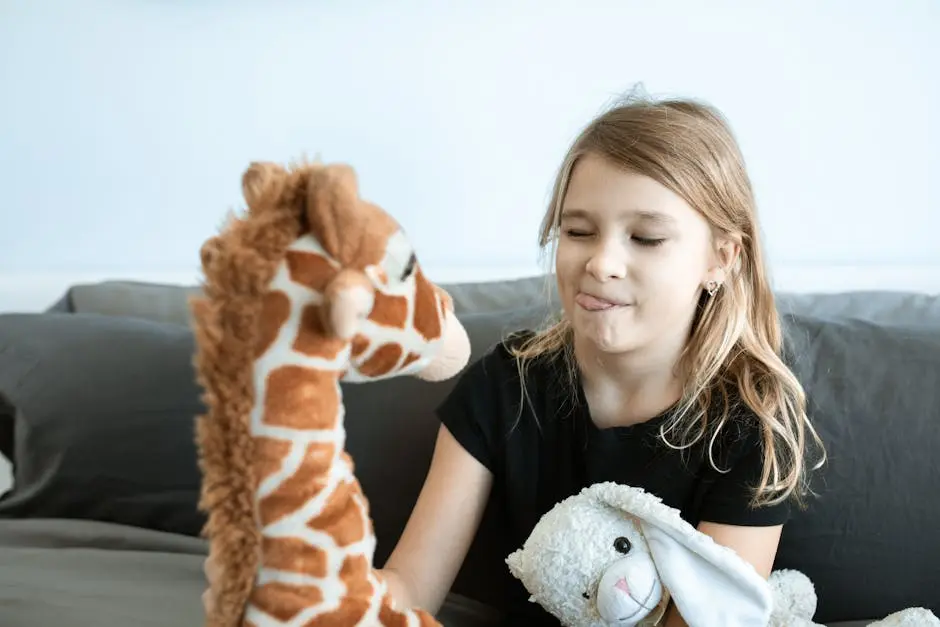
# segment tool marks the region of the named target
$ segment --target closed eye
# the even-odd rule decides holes
[[[416,255],[412,253],[402,272],[400,279],[400,281],[403,281],[409,277],[413,273],[416,263]]]
[[[575,239],[580,238],[589,237],[591,233],[572,229],[567,229],[566,234],[567,236]]]
[[[632,240],[641,246],[648,247],[654,247],[662,245],[666,241],[666,238],[649,238],[637,236],[633,236]],[[582,239],[591,237],[592,233],[585,231],[574,229],[569,229],[565,231],[566,236],[572,239]]]

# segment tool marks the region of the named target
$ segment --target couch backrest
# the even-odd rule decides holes
[[[940,588],[940,535],[936,532],[940,509],[936,490],[940,476],[940,391],[940,297],[894,292],[857,292],[842,294],[780,294],[777,302],[785,323],[791,366],[807,390],[812,418],[827,444],[829,461],[814,485],[820,496],[786,526],[776,566],[800,569],[813,579],[819,595],[817,621],[862,619],[884,615],[907,606],[940,602],[934,592]],[[433,411],[452,387],[452,381],[434,384],[408,379],[346,386],[349,446],[362,484],[370,500],[379,540],[377,559],[380,565],[390,552],[406,522],[427,470],[438,424]],[[558,307],[548,281],[540,277],[511,281],[443,286],[453,295],[457,311],[469,331],[475,360],[510,330],[539,324],[549,307]],[[75,286],[52,308],[62,311],[78,311],[142,317],[187,324],[186,297],[199,288],[119,282]],[[494,521],[486,519],[454,589],[484,601],[492,599],[486,563],[501,564],[502,557],[486,562]],[[397,442],[407,441],[407,456]]]

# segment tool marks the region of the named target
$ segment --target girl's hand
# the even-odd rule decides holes
[[[202,601],[204,610],[208,615],[213,610],[215,603],[215,599],[213,591],[219,575],[218,569],[211,555],[204,561],[203,569],[209,587],[202,593]]]

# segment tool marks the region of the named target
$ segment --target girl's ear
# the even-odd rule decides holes
[[[736,273],[740,264],[741,248],[740,243],[729,237],[720,236],[716,239],[712,266],[703,279],[703,287],[713,283],[720,286],[726,282],[729,276]]]

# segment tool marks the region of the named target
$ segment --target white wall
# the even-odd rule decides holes
[[[792,2],[673,1],[545,2],[294,1],[250,2],[143,0],[63,2],[7,0],[0,9],[0,212],[0,309],[45,302],[75,277],[173,277],[196,280],[197,250],[228,208],[237,204],[239,175],[250,159],[288,160],[301,154],[351,162],[359,171],[364,193],[390,209],[410,232],[432,277],[443,280],[537,273],[535,239],[554,169],[575,132],[602,106],[640,80],[652,94],[694,95],[715,103],[729,115],[743,145],[757,190],[773,269],[786,288],[919,287],[940,291],[940,217],[935,181],[940,173],[940,6],[935,0]]]

